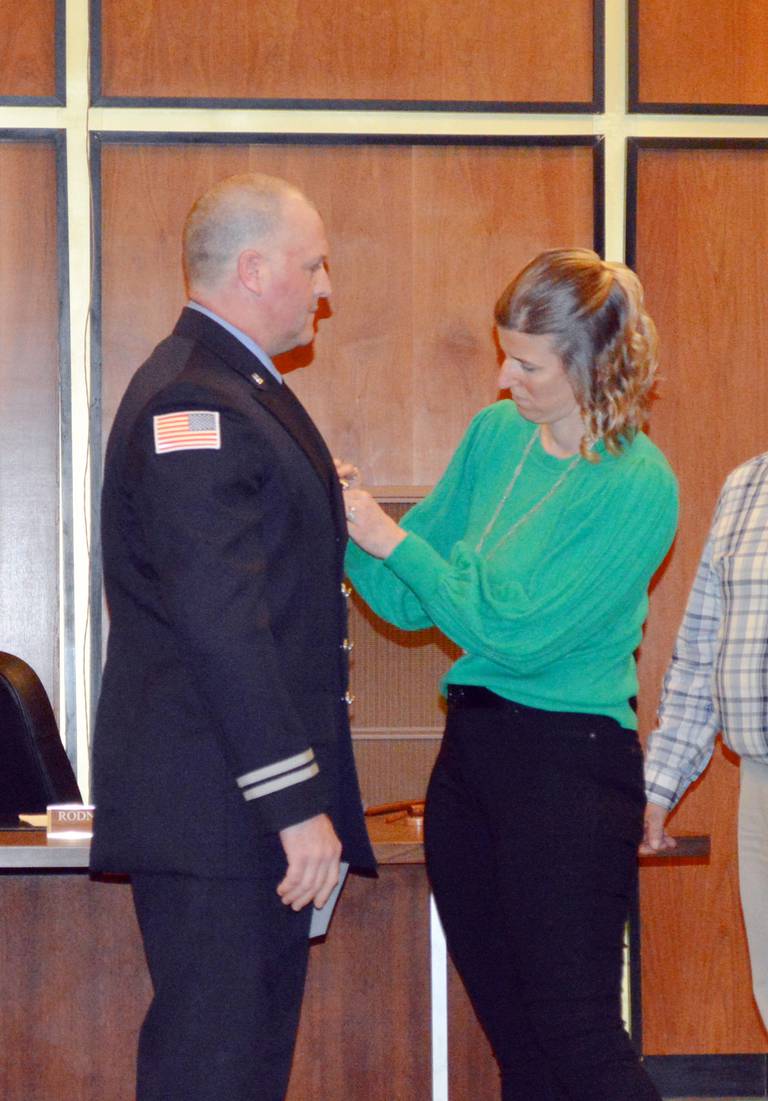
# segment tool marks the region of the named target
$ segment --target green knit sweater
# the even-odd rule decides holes
[[[346,560],[347,572],[356,589],[379,616],[402,628],[416,630],[435,625],[465,651],[441,683],[479,685],[526,705],[549,710],[600,713],[616,718],[626,728],[636,728],[636,717],[628,701],[638,690],[634,656],[647,612],[647,586],[673,540],[677,518],[677,481],[662,453],[640,432],[617,458],[598,445],[599,463],[580,460],[553,494],[502,543],[512,525],[547,494],[570,461],[550,456],[536,439],[512,491],[478,552],[477,546],[509,484],[535,426],[521,417],[510,400],[502,400],[477,413],[437,487],[403,517],[402,526],[409,534],[385,560],[375,559],[350,542]]]

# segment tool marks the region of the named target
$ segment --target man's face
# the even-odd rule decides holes
[[[261,305],[264,312],[270,346],[265,348],[268,354],[276,355],[312,341],[314,336],[314,322],[319,300],[331,296],[331,285],[326,267],[328,247],[322,222],[316,211],[303,199],[291,195],[285,201],[283,225],[265,252],[264,280]]]

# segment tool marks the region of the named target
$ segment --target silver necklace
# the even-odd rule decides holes
[[[580,461],[581,455],[577,454],[559,476],[547,492],[513,523],[487,555],[485,559],[490,559],[510,539],[517,529],[532,517],[553,495]],[[513,491],[536,440],[540,438],[541,429],[540,427],[531,435],[512,476],[490,520],[483,531],[475,547],[475,551],[479,554],[496,523],[503,507]]]

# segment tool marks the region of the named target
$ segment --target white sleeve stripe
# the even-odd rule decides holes
[[[266,796],[290,786],[309,780],[320,772],[317,763],[313,763],[303,769],[254,786],[243,792],[245,800],[252,800]]]
[[[310,748],[290,757],[244,774],[237,779],[238,785],[243,788],[289,771],[314,760],[314,750]]]

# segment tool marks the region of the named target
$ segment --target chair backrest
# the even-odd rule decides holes
[[[49,803],[81,803],[82,799],[74,773],[61,741],[54,715],[43,685],[31,667],[16,656],[0,651],[0,816],[5,817],[26,813],[42,813]]]

